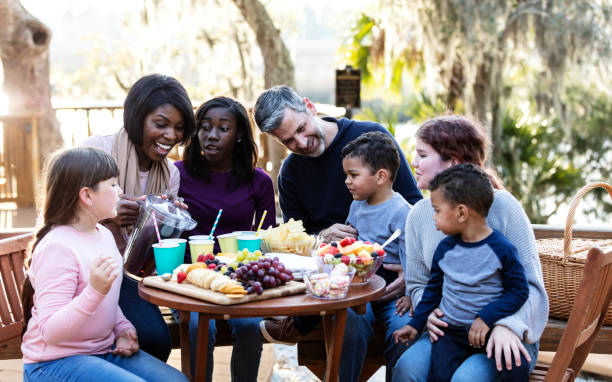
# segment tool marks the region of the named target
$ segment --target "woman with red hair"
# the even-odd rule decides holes
[[[548,300],[545,290],[533,231],[529,221],[518,201],[508,192],[503,189],[501,182],[493,169],[485,167],[487,157],[488,143],[480,125],[474,120],[461,116],[446,116],[432,119],[424,123],[417,132],[416,154],[413,164],[418,187],[428,190],[430,181],[440,172],[458,163],[470,163],[482,167],[488,173],[495,188],[495,196],[487,218],[489,226],[501,232],[517,249],[520,261],[525,270],[529,288],[529,298],[518,312],[497,322],[490,332],[485,353],[471,355],[453,375],[452,382],[499,381],[502,368],[511,369],[513,365],[520,365],[520,354],[523,354],[533,368],[537,359],[538,343],[548,318]],[[405,231],[406,255],[406,294],[414,307],[418,304],[429,279],[434,252],[438,244],[445,236],[441,231],[437,231],[433,218],[434,212],[430,199],[423,199],[414,205],[407,218]],[[427,326],[428,333],[424,333],[403,354],[394,367],[393,381],[427,381],[430,365],[431,343],[444,334],[445,322],[443,312],[438,308],[429,315]],[[502,354],[506,362],[502,366]]]

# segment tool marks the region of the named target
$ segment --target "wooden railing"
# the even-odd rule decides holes
[[[57,117],[60,122],[62,132],[66,146],[74,146],[83,139],[88,136],[110,133],[116,131],[118,127],[122,125],[122,118],[123,106],[118,104],[108,104],[106,105],[64,106],[55,108]],[[112,123],[107,122],[112,121]]]
[[[22,116],[17,117],[8,115],[4,118],[0,117],[0,127],[2,139],[0,143],[0,202],[12,202],[19,206],[31,206],[35,200],[35,179],[41,175],[33,172],[33,167],[40,168],[38,155],[33,155],[33,147],[32,142],[37,142],[38,136],[34,128],[37,124],[38,115],[26,118]],[[104,104],[67,106],[55,107],[56,114],[66,147],[74,147],[90,135],[106,135],[115,133],[123,123],[123,106],[115,103]],[[259,149],[258,166],[268,170],[269,156],[258,129],[254,128],[255,139]],[[182,155],[182,147],[176,146],[169,155],[170,160],[179,160]],[[5,128],[4,122],[10,122],[10,128]]]

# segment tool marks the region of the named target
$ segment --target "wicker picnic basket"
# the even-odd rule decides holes
[[[567,216],[563,239],[540,239],[536,241],[541,263],[545,287],[548,294],[550,310],[549,316],[553,318],[564,319],[568,318],[574,302],[577,291],[579,287],[587,254],[591,247],[595,246],[604,247],[612,247],[612,239],[586,239],[572,238],[572,231],[576,209],[583,196],[590,191],[600,187],[606,189],[612,198],[612,186],[603,182],[594,182],[586,185],[577,192],[572,201]],[[606,325],[612,324],[612,309],[609,308],[604,321]]]

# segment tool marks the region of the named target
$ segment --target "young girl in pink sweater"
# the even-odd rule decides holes
[[[120,190],[117,183],[118,168],[113,158],[99,149],[89,148],[75,148],[56,153],[50,162],[47,170],[44,224],[37,233],[27,278],[23,290],[23,299],[26,324],[21,347],[24,365],[24,381],[187,381],[186,377],[175,369],[139,349],[136,330],[124,316],[118,304],[121,279],[122,259],[111,232],[97,222],[116,216]]]

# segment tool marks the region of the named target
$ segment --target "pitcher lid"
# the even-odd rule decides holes
[[[154,211],[156,215],[165,218],[166,221],[171,220],[175,222],[175,227],[179,227],[188,230],[195,228],[197,223],[193,220],[189,212],[175,205],[173,200],[165,199],[157,195],[148,195],[146,198],[145,207]]]

